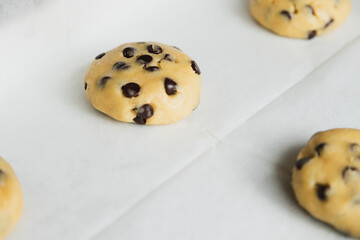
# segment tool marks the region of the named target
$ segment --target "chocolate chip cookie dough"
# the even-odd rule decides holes
[[[85,77],[84,86],[87,98],[95,108],[104,113],[119,121],[153,125],[166,124],[173,123],[182,119],[189,115],[199,105],[201,86],[200,69],[195,61],[185,54],[178,48],[155,42],[139,42],[137,43],[127,43],[107,52],[99,54],[91,64]]]
[[[0,157],[0,239],[4,239],[8,235],[15,225],[20,217],[22,213],[23,207],[23,198],[21,188],[18,180],[11,166],[4,160]]]
[[[300,153],[292,171],[292,185],[297,199],[300,205],[316,218],[329,224],[347,235],[356,237],[360,237],[359,218],[360,220],[360,130],[352,129],[335,129],[316,133]]]
[[[256,19],[256,21],[266,28],[280,35],[293,38],[298,38],[311,39],[317,36],[322,35],[334,29],[342,23],[350,13],[351,7],[351,0],[250,0],[250,7],[252,16]]]

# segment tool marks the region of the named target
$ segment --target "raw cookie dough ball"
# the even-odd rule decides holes
[[[105,53],[98,55],[90,66],[85,78],[85,89],[87,98],[95,108],[115,119],[120,121],[154,125],[174,123],[186,117],[199,105],[201,86],[200,70],[196,62],[177,48],[154,42],[139,42],[137,43],[127,43]]]
[[[342,23],[350,13],[351,7],[351,0],[250,0],[250,7],[252,16],[264,27],[276,33],[287,37],[311,39],[318,35],[322,35],[334,29]]]
[[[359,218],[360,220],[360,130],[352,129],[334,129],[315,134],[298,156],[297,160],[292,172],[292,185],[297,199],[300,205],[310,213],[314,217],[331,225],[340,231],[350,236],[360,237]]]
[[[20,217],[23,209],[23,198],[21,188],[18,180],[11,166],[4,160],[0,157],[0,239],[4,239],[8,235],[15,225]]]

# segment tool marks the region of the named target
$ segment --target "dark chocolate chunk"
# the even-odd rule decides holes
[[[166,93],[169,95],[175,95],[177,91],[176,86],[177,88],[177,83],[171,79],[169,78],[165,78],[164,84]]]
[[[130,65],[127,64],[123,62],[118,62],[114,64],[113,67],[114,70],[125,70],[130,68]]]
[[[315,149],[316,152],[319,157],[324,148],[327,144],[326,143],[322,143],[318,145],[317,145]]]
[[[326,201],[327,199],[327,195],[326,193],[330,188],[331,187],[327,184],[316,184],[316,189],[317,197],[322,201]]]
[[[325,24],[324,29],[325,29],[331,25],[334,21],[334,19],[332,18]]]
[[[154,111],[153,107],[149,104],[145,104],[138,108],[134,110],[138,113],[137,114],[136,117],[132,120],[135,120],[133,121],[139,124],[145,124],[147,119],[153,116],[154,112]]]
[[[98,82],[98,87],[104,88],[107,82],[107,81],[111,79],[109,76],[105,76],[101,78]]]
[[[298,170],[301,170],[304,165],[314,157],[312,156],[310,157],[306,157],[298,160],[295,165]]]
[[[136,49],[131,47],[128,47],[124,49],[123,52],[123,56],[127,58],[130,58],[134,56],[135,54]]]
[[[87,83],[85,81],[84,88],[86,91],[87,89]]]
[[[158,45],[149,45],[147,48],[147,49],[149,53],[158,54],[162,53],[163,49]]]
[[[196,62],[195,61],[191,61],[191,66],[193,70],[194,70],[196,74],[200,75],[201,73],[200,69]]]
[[[308,4],[305,6],[311,11],[312,15],[315,15],[315,12],[312,6]]]
[[[138,84],[131,82],[132,83],[128,83],[121,88],[124,96],[128,98],[135,97],[137,97],[139,94],[141,88],[140,87]]]
[[[145,70],[151,72],[158,71],[160,68],[156,66],[149,66],[151,67],[146,67]]]
[[[292,18],[292,17],[290,13],[288,11],[284,10],[280,12],[280,14],[286,16],[290,21]]]
[[[313,30],[308,33],[308,38],[309,40],[313,38],[317,35],[317,31],[315,30]]]
[[[136,61],[142,64],[146,64],[150,63],[153,59],[150,55],[142,55],[138,57]]]
[[[165,54],[163,58],[164,60],[171,61],[171,62],[174,61],[173,57],[169,54]]]
[[[102,53],[98,55],[94,58],[97,60],[102,58],[105,54],[106,53]]]
[[[350,166],[351,167],[348,166],[344,168],[342,172],[342,177],[345,178],[345,176],[347,172],[347,171],[351,170],[352,171],[358,171],[357,168]]]

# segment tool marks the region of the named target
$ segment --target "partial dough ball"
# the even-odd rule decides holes
[[[119,121],[153,125],[168,124],[176,122],[188,116],[198,105],[200,100],[201,84],[200,70],[196,62],[176,47],[172,47],[167,45],[155,42],[140,42],[136,43],[127,43],[107,52],[98,55],[90,66],[85,77],[85,89],[87,98],[95,108],[104,113]]]
[[[315,134],[300,153],[292,172],[292,185],[297,199],[300,205],[309,212],[312,216],[333,226],[344,234],[356,237],[360,237],[359,219],[360,219],[360,130],[352,129],[333,129]]]
[[[18,180],[11,166],[4,160],[0,157],[0,239],[4,239],[8,235],[15,225],[19,219],[22,213],[23,207],[23,197],[21,188]]]
[[[298,38],[311,39],[317,36],[322,35],[333,30],[343,22],[349,14],[351,10],[351,0],[250,0],[250,7],[252,16],[264,27],[280,35],[293,38]]]

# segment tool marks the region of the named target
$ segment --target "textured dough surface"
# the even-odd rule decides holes
[[[4,239],[8,235],[15,225],[20,217],[22,213],[23,207],[23,197],[20,185],[18,180],[11,166],[4,160],[0,157],[0,239]]]
[[[104,113],[119,121],[153,125],[174,123],[186,117],[198,106],[200,98],[201,86],[200,70],[195,62],[178,48],[155,42],[141,42],[139,43],[127,43],[105,53],[98,55],[90,66],[85,77],[85,89],[87,98],[95,108]]]
[[[329,224],[346,234],[351,236],[360,237],[359,219],[360,215],[360,130],[352,129],[334,129],[315,134],[298,156],[297,160],[292,172],[292,185],[297,199],[300,205],[309,212],[312,216]]]
[[[256,21],[266,28],[280,35],[288,37],[310,39],[316,36],[322,35],[334,29],[344,21],[351,11],[351,0],[250,0],[250,7],[252,16],[256,19]]]

